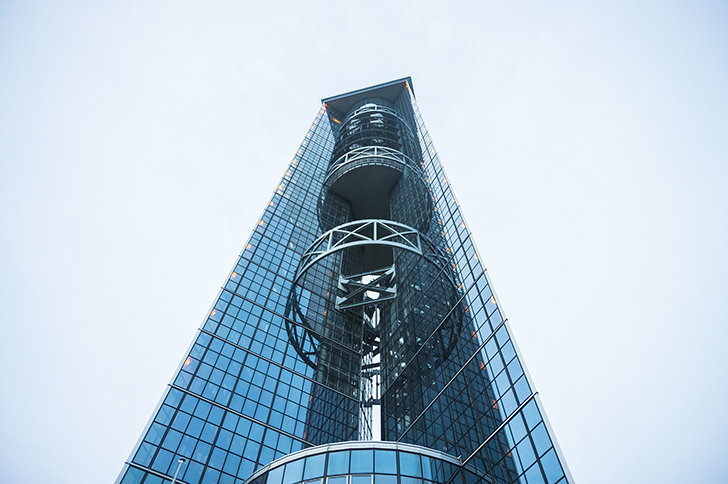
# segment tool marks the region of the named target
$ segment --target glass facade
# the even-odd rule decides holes
[[[322,484],[326,483],[337,484],[427,484],[463,484],[489,479],[477,469],[447,454],[408,444],[399,444],[390,442],[358,441],[319,446],[294,453],[275,461],[256,472],[249,480],[249,484]]]
[[[292,484],[310,479],[340,484],[432,482],[563,483],[572,481],[542,413],[539,400],[521,364],[505,320],[416,103],[411,81],[407,78],[323,100],[323,104],[281,180],[149,424],[116,482],[123,484],[161,483],[173,480],[186,483],[242,483],[252,478],[275,484]],[[364,446],[384,461],[392,460],[395,472],[378,472],[376,457],[371,471],[352,467],[368,461],[353,457],[350,470],[308,475],[309,456],[299,464],[287,464],[295,451],[309,452],[337,442]],[[410,454],[442,453],[441,462],[457,461],[458,471],[440,479],[440,474],[412,475],[400,472]],[[341,456],[325,452],[316,458],[329,465]],[[274,461],[285,466],[260,470]],[[375,450],[373,435],[385,441]],[[411,449],[402,455],[395,444]],[[325,465],[311,457],[311,466]],[[421,456],[420,471],[428,465]]]

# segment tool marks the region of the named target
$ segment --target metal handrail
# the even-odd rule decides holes
[[[407,167],[411,168],[413,173],[417,175],[425,185],[427,185],[425,175],[423,171],[414,160],[401,152],[391,148],[379,146],[367,146],[354,149],[341,156],[330,165],[324,185],[329,186],[344,173],[361,166],[372,165],[392,166],[402,172]],[[368,163],[361,163],[366,160]]]
[[[394,247],[410,251],[423,256],[422,245],[422,238],[418,230],[410,226],[389,220],[371,219],[365,219],[343,224],[333,228],[323,234],[314,241],[304,253],[299,264],[299,268],[294,279],[294,285],[308,269],[322,259],[336,252],[352,247],[364,245],[381,245]],[[371,231],[371,235],[365,233]]]

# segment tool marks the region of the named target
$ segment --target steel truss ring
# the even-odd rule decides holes
[[[300,280],[310,268],[323,259],[335,253],[349,248],[366,245],[382,245],[405,250],[418,255],[442,270],[443,274],[448,279],[454,291],[457,287],[449,259],[443,254],[425,237],[412,227],[394,221],[372,219],[351,222],[338,226],[324,233],[311,244],[302,257],[292,285],[286,307],[286,315],[299,320],[304,333],[300,336],[288,319],[285,320],[288,336],[296,351],[311,368],[316,369],[319,352],[320,338],[307,320],[298,303],[297,289]],[[457,308],[454,323],[440,329],[449,329],[456,336],[461,326],[463,317],[462,308]],[[440,342],[439,364],[447,358],[457,341],[457,336],[444,347]]]
[[[423,242],[432,245],[417,230],[407,225],[392,221],[376,219],[364,219],[340,225],[329,230],[316,239],[303,254],[294,281],[295,285],[307,270],[319,261],[336,252],[357,246],[368,245],[374,245],[389,246],[413,252],[421,256],[423,255]]]

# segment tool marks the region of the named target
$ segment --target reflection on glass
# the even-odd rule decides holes
[[[341,451],[329,454],[329,458],[327,472],[328,475],[340,474],[344,474],[348,473],[349,463],[349,451]]]
[[[374,484],[397,484],[397,476],[393,475],[380,474],[376,474],[375,477]]]
[[[401,474],[405,476],[422,477],[422,471],[420,459],[419,455],[407,453],[400,453],[400,470]]]
[[[402,476],[401,479],[401,484],[423,484],[423,483],[422,479],[411,477]]]
[[[292,484],[298,482],[302,480],[303,463],[304,463],[303,459],[300,459],[286,464],[284,477],[283,484]]]
[[[374,459],[372,450],[353,450],[351,457],[351,473],[373,473],[373,463]]]
[[[378,473],[397,474],[396,453],[389,451],[383,450],[375,450],[375,470],[377,474]]]
[[[281,484],[283,475],[284,468],[283,466],[274,469],[269,472],[268,477],[267,484]]]
[[[326,454],[321,454],[319,455],[311,456],[306,458],[304,477],[304,479],[310,479],[318,477],[322,477],[324,474],[324,469]]]

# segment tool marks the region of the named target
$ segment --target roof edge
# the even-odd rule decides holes
[[[402,83],[408,83],[412,92],[414,96],[414,89],[412,81],[410,76],[402,78],[384,83],[356,90],[337,95],[322,99],[322,103],[327,103],[348,97],[352,96],[366,93],[368,91],[372,91],[396,85]]]

